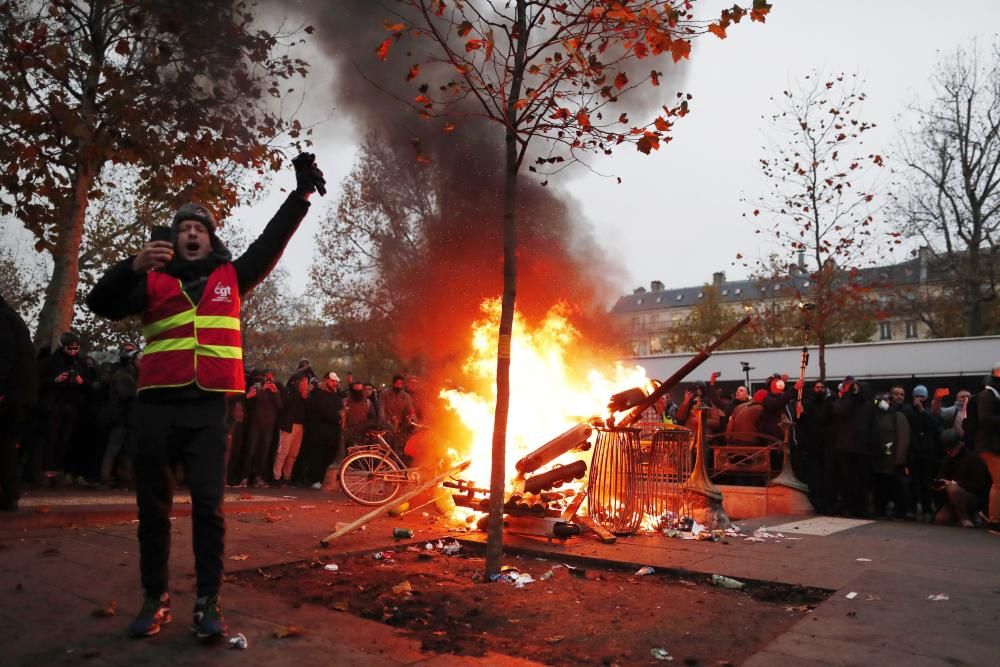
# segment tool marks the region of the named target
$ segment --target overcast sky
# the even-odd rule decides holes
[[[591,226],[602,245],[623,259],[626,277],[616,288],[623,294],[657,279],[672,288],[710,282],[712,271],[725,270],[730,278],[746,276],[742,266],[733,264],[737,252],[752,257],[768,253],[744,213],[754,207],[740,202],[765,190],[757,164],[763,153],[765,117],[775,108],[770,99],[811,68],[860,74],[868,97],[861,117],[880,126],[866,136],[868,149],[891,157],[900,126],[897,118],[910,104],[929,95],[929,79],[941,55],[978,37],[987,43],[1000,26],[1000,0],[773,0],[773,10],[765,25],[746,23],[731,27],[724,41],[709,35],[698,40],[678,85],[694,96],[691,114],[674,125],[674,141],[649,156],[626,150],[594,165],[598,171],[622,176],[623,184],[581,170],[552,182],[580,202],[586,218],[579,223]],[[290,273],[296,290],[306,289],[315,225],[324,208],[335,203],[339,182],[349,170],[356,153],[351,125],[340,118],[319,128],[317,154],[332,187],[324,200],[317,199],[309,218],[281,261]],[[330,112],[325,80],[330,70],[314,60],[307,104],[318,117]],[[237,211],[234,216],[258,231],[281,199],[277,194],[249,211]],[[733,1],[700,0],[701,11],[713,14]],[[286,173],[275,184],[291,185],[293,177]]]

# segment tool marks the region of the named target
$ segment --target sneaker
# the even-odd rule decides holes
[[[1000,536],[1000,523],[987,523],[987,529],[989,533]]]
[[[170,623],[172,619],[171,615],[169,593],[164,593],[158,597],[152,596],[146,596],[139,614],[128,624],[128,633],[131,637],[138,638],[151,636],[160,632],[161,626]]]
[[[203,639],[224,637],[228,629],[223,618],[217,594],[214,596],[197,598],[193,616],[192,631],[198,638]]]

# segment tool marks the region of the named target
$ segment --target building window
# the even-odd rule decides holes
[[[914,339],[918,337],[917,330],[917,322],[913,320],[905,322],[905,337],[909,339]]]
[[[661,303],[662,299],[662,297],[657,296],[655,300],[656,302],[657,303]]]
[[[728,289],[725,289],[721,291],[721,295],[723,296],[727,296],[728,294]]]
[[[643,304],[643,300],[642,298],[638,298],[636,302],[638,306]]]
[[[742,291],[742,289],[741,288],[737,288],[734,290],[734,294],[736,295],[740,295]]]
[[[884,321],[879,323],[880,340],[892,340],[892,323],[888,321]]]
[[[678,294],[676,297],[676,301],[681,301],[683,298],[683,294]]]
[[[697,296],[700,299],[704,297],[704,292],[699,292]]]

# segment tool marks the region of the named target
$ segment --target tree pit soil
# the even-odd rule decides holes
[[[748,583],[743,591],[715,587],[705,575],[656,572],[641,577],[630,571],[584,565],[573,567],[560,561],[508,555],[505,566],[535,579],[521,588],[507,581],[483,583],[484,559],[464,551],[452,557],[417,545],[395,546],[393,558],[377,560],[370,554],[323,558],[312,562],[296,562],[232,574],[226,579],[250,589],[272,593],[288,601],[290,606],[315,605],[335,613],[348,613],[385,623],[419,639],[425,652],[480,656],[490,651],[557,666],[662,664],[669,658],[677,664],[718,666],[742,662],[804,616],[829,595],[830,591],[775,583]],[[329,563],[337,563],[338,571],[324,569]]]

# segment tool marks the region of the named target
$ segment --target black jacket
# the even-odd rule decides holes
[[[850,392],[838,398],[834,401],[832,410],[834,423],[836,427],[835,446],[835,452],[870,455],[875,412],[875,408],[866,386],[861,385],[861,391],[856,394]]]
[[[0,429],[6,424],[13,427],[27,419],[28,410],[37,400],[39,375],[37,370],[35,354],[28,329],[21,317],[0,297],[0,396],[4,397],[0,404]]]
[[[309,202],[293,191],[288,197],[260,235],[239,258],[232,261],[236,274],[240,296],[245,295],[267,276],[278,260],[309,208]],[[97,315],[115,320],[142,313],[147,305],[147,274],[132,271],[132,256],[110,268],[94,287],[86,301],[88,307]],[[198,262],[185,262],[176,258],[162,270],[181,280],[185,291],[195,304],[200,301],[207,278],[216,268],[230,259],[229,253],[213,234],[213,251],[209,257]],[[140,400],[180,400],[207,395],[192,384],[181,388],[155,389],[140,392]]]

